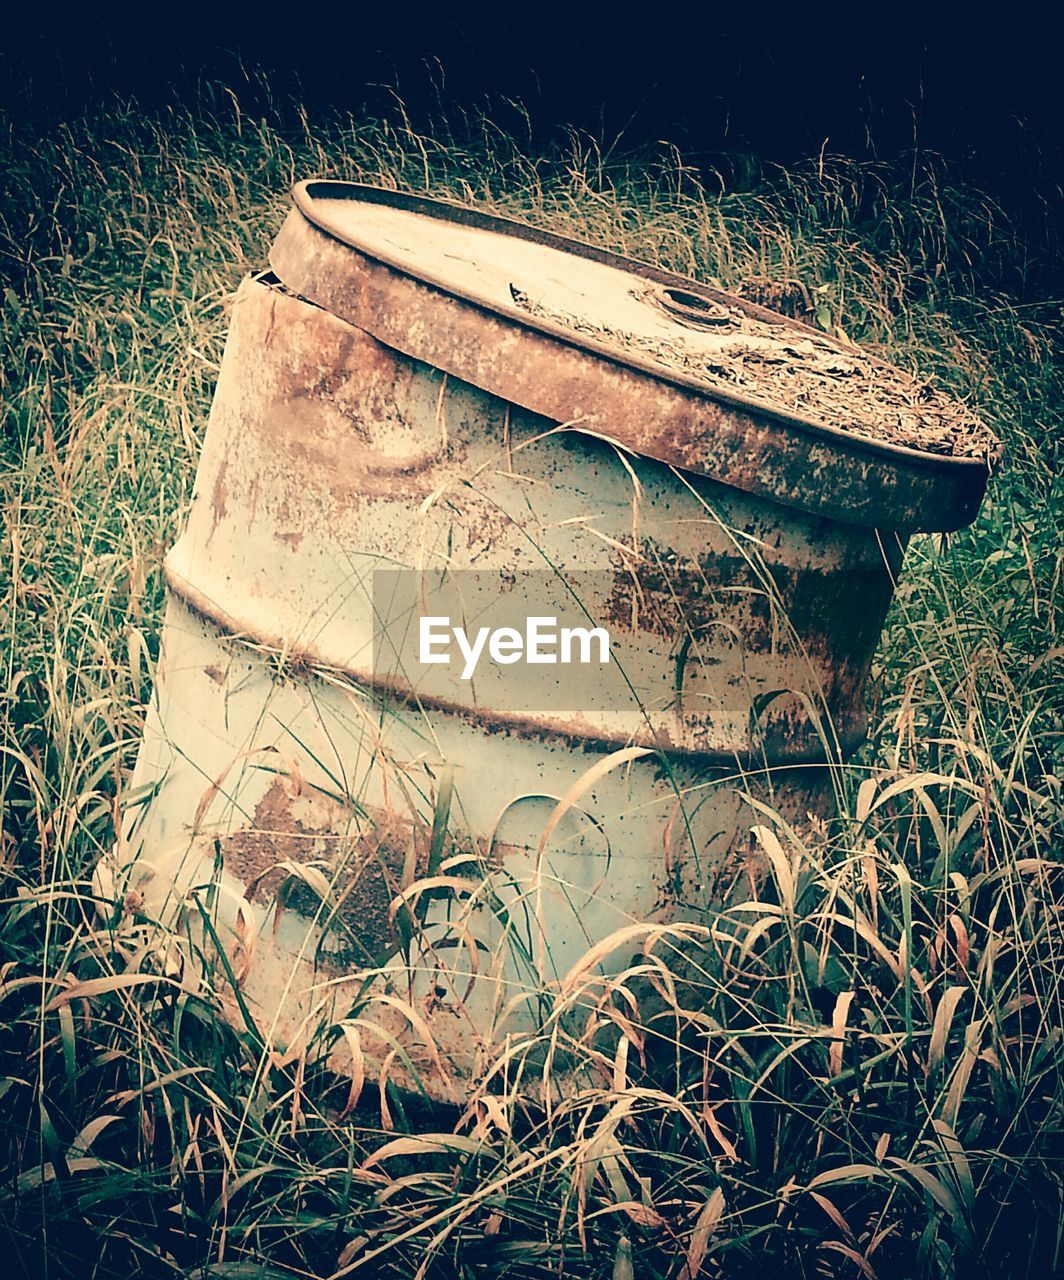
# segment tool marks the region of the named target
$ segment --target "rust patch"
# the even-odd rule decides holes
[[[328,927],[328,955],[335,961],[345,958],[360,964],[374,963],[394,946],[398,938],[389,918],[390,904],[403,887],[425,871],[428,835],[411,821],[380,815],[362,828],[352,809],[313,789],[290,790],[284,779],[276,779],[256,807],[251,826],[220,838],[220,848],[227,870],[245,885],[248,901],[270,903],[284,890],[283,908]],[[303,865],[320,872],[331,887],[326,903],[291,868]]]
[[[226,475],[228,467],[227,462],[223,459],[218,468],[210,500],[216,526],[224,520],[227,513],[228,488],[226,481]]]

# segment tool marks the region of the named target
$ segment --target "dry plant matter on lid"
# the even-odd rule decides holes
[[[1061,1033],[1061,531],[1054,491],[1064,399],[1057,293],[1018,295],[1028,252],[999,210],[927,157],[897,168],[830,161],[707,189],[672,155],[608,162],[579,137],[537,159],[487,119],[424,138],[400,119],[311,121],[295,110],[248,114],[229,94],[210,88],[200,105],[155,119],[121,104],[90,119],[2,138],[4,433],[0,441],[3,547],[0,557],[0,893],[0,1228],[9,1274],[195,1276],[658,1277],[1044,1277],[1061,1268],[1064,1056]],[[750,810],[768,873],[704,930],[698,968],[685,961],[691,937],[618,937],[621,972],[608,981],[593,955],[543,992],[546,1032],[489,1062],[484,1088],[463,1111],[436,1113],[364,1068],[381,1011],[353,997],[344,1017],[277,1051],[252,1019],[230,1026],[217,1011],[238,999],[241,955],[220,957],[153,923],[135,897],[97,899],[91,873],[114,840],[115,796],[139,738],[161,614],[161,560],[188,494],[233,292],[283,218],[289,182],[310,173],[381,182],[506,212],[732,290],[749,280],[804,281],[817,326],[923,372],[1001,427],[1008,459],[975,525],[948,540],[914,539],[875,673],[870,746],[837,779],[845,816],[819,833],[788,832],[769,812]],[[550,1054],[586,1065],[586,1091],[559,1100],[543,1083]],[[328,1054],[348,1054],[349,1078],[326,1070]]]
[[[744,309],[693,293],[684,307],[671,312],[682,326],[707,329],[711,336],[700,342],[673,340],[601,325],[590,318],[552,310],[523,292],[512,288],[513,297],[531,316],[548,319],[574,332],[650,358],[667,370],[695,376],[713,388],[740,394],[772,411],[857,434],[879,442],[947,456],[981,458],[993,463],[1000,455],[1000,442],[979,413],[941,391],[931,378],[914,377],[855,346],[760,319]]]

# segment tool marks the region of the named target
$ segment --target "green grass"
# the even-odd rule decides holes
[[[870,166],[824,157],[800,168],[705,184],[675,153],[609,157],[577,135],[538,157],[485,119],[421,138],[403,120],[314,120],[287,108],[251,118],[226,91],[207,89],[200,104],[147,118],[129,105],[39,133],[8,123],[0,146],[4,275],[0,602],[0,1227],[15,1274],[66,1276],[408,1275],[1041,1277],[1064,1265],[1064,1119],[1061,890],[1060,508],[1054,493],[1064,407],[1059,305],[1030,296],[1029,247],[991,200],[967,188],[932,156]],[[257,1039],[215,1018],[212,998],[175,979],[173,956],[146,925],[110,926],[94,908],[90,874],[113,840],[117,796],[136,747],[162,618],[161,563],[188,497],[235,287],[261,265],[295,179],[309,175],[353,178],[475,202],[726,286],[800,280],[814,299],[816,321],[926,373],[978,405],[1006,441],[1006,459],[974,526],[948,539],[917,538],[886,630],[871,692],[873,736],[842,778],[847,815],[811,836],[755,814],[773,872],[757,901],[716,921],[700,967],[650,1027],[630,1026],[613,1087],[543,1110],[506,1095],[442,1117],[368,1088],[352,1112],[317,1043],[294,1062],[263,1059]],[[618,1014],[628,1006],[590,970],[558,1003],[590,995]],[[597,1053],[591,1031],[573,1034],[572,1053]],[[668,938],[644,964],[669,967]]]

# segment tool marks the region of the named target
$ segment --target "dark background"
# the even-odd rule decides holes
[[[278,97],[297,93],[312,106],[382,110],[400,96],[416,122],[493,100],[492,111],[507,116],[499,98],[519,99],[527,107],[534,134],[548,136],[564,123],[626,146],[673,140],[696,162],[723,150],[786,163],[827,150],[857,157],[892,158],[915,147],[944,154],[1020,216],[1061,202],[1061,46],[1045,9],[1000,5],[991,19],[974,7],[957,13],[899,5],[832,11],[796,3],[786,11],[706,5],[692,11],[652,0],[633,11],[540,3],[483,9],[440,6],[430,13],[388,0],[370,6],[289,5],[285,11],[237,6],[59,10],[24,4],[5,21],[0,89],[8,113],[42,121],[79,112],[117,91],[146,105],[191,94],[198,79],[220,79],[236,87],[243,103],[257,94],[244,69],[260,68]]]

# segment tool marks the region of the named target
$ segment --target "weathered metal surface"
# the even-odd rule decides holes
[[[861,433],[863,420],[878,403],[875,386],[853,397],[853,431],[828,426],[810,411],[782,413],[750,392],[734,393],[718,380],[712,385],[691,370],[720,344],[720,335],[674,322],[643,293],[688,295],[778,329],[779,363],[796,362],[795,345],[813,340],[845,361],[854,351],[799,323],[678,276],[515,223],[436,202],[344,183],[305,183],[296,188],[296,204],[271,251],[271,265],[290,288],[379,338],[383,343],[548,418],[601,432],[638,454],[671,463],[788,505],[862,525],[911,531],[956,529],[972,521],[985,489],[989,467],[984,457],[945,456],[874,440]],[[557,289],[559,259],[598,274]],[[427,250],[449,224],[474,237]],[[471,270],[468,256],[480,250],[489,264]],[[567,307],[589,309],[566,324]],[[886,375],[889,365],[862,356]],[[370,218],[383,205],[384,217]]]
[[[464,708],[480,722],[621,745],[632,742],[698,752],[726,763],[767,757],[774,763],[824,758],[822,737],[797,695],[807,698],[844,745],[852,747],[864,731],[861,691],[901,559],[897,538],[788,510],[649,461],[622,459],[615,448],[583,433],[567,432],[388,350],[352,325],[264,283],[248,283],[239,295],[187,529],[166,562],[171,588],[223,631],[253,639],[372,685],[371,573],[379,567],[444,564],[456,569],[606,571],[612,598],[599,602],[618,636],[634,630],[642,663],[642,702],[567,718],[527,710],[527,688],[506,673],[485,673],[476,703],[467,689]],[[662,707],[653,690],[675,684],[677,628],[654,631],[649,607],[633,629],[630,602],[634,584],[664,597],[686,571],[705,591],[691,620],[702,631],[683,668],[683,698]],[[764,711],[752,724],[750,706],[764,703]]]
[[[168,611],[158,686],[132,788],[153,798],[130,811],[124,859],[136,854],[131,884],[148,915],[199,924],[189,899],[214,884],[214,926],[228,951],[245,1000],[268,1042],[286,1050],[322,1022],[346,1015],[369,970],[379,973],[361,1017],[398,1037],[428,1093],[455,1101],[511,1034],[528,1033],[537,1023],[537,1003],[591,944],[636,921],[705,921],[706,909],[749,883],[754,868],[745,832],[755,818],[740,794],[748,789],[794,821],[819,804],[824,771],[779,771],[772,780],[679,757],[668,779],[652,759],[610,772],[586,792],[540,853],[538,840],[557,803],[602,756],[601,748],[510,731],[490,732],[459,716],[423,716],[386,701],[368,703],[363,690],[327,672],[282,676],[261,652],[226,641],[175,598]],[[396,900],[430,872],[427,846],[446,763],[455,765],[451,830],[439,864],[452,886],[425,894],[429,909],[404,952],[395,922]],[[426,1034],[379,996],[396,995],[415,1011]],[[366,1057],[379,1063],[389,1044],[366,1034]],[[285,881],[297,888],[278,903],[277,890]],[[311,885],[292,870],[301,864]]]
[[[786,490],[769,465],[780,423],[732,411],[691,419],[672,456],[656,408],[672,423],[687,389],[586,352],[390,271],[380,288],[373,264],[330,240],[313,278],[331,289],[329,311],[291,294],[275,278],[246,281],[238,295],[187,526],[167,560],[169,602],[157,679],[116,862],[146,913],[195,921],[204,900],[246,1001],[269,1040],[287,1046],[348,1012],[356,993],[371,1062],[398,1048],[410,1059],[400,1077],[439,1098],[460,1099],[509,1034],[535,1031],[542,996],[588,946],[633,921],[697,922],[751,875],[748,794],[769,802],[791,821],[825,808],[831,792],[824,761],[848,753],[864,732],[862,693],[907,536],[828,514],[884,511],[889,482],[848,495],[827,436],[799,434],[823,453],[824,504],[810,475]],[[589,608],[616,632],[628,686],[590,707],[528,705],[528,685],[507,670],[430,696],[374,662],[373,571],[383,565],[513,575],[549,566],[564,580],[588,573]],[[691,469],[695,434],[718,420],[724,437],[748,423],[768,478],[738,488],[749,467],[735,450],[727,484]],[[947,459],[930,487],[909,486],[906,513],[952,493],[954,517],[971,465]],[[574,388],[611,406],[595,429],[560,429]],[[585,784],[590,769],[632,744],[652,748]],[[364,264],[337,283],[323,269],[336,251]],[[542,359],[554,349],[577,361],[572,379]],[[546,840],[542,837],[561,797],[579,794]],[[278,266],[309,243],[283,232]],[[639,400],[614,419],[625,387]],[[702,444],[705,468],[728,457]],[[539,386],[549,386],[554,415],[543,412]]]

